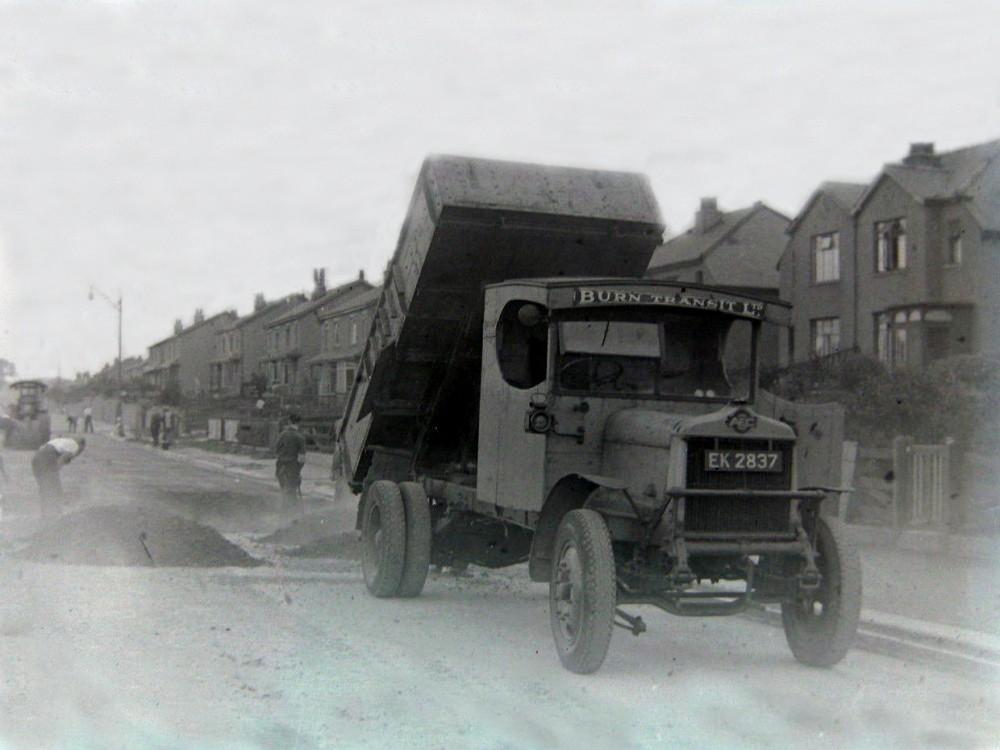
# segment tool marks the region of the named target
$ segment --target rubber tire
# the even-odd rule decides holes
[[[592,673],[600,668],[607,654],[613,629],[617,599],[617,578],[610,534],[604,519],[595,510],[577,509],[569,512],[563,517],[556,534],[550,583],[550,621],[558,655],[565,669],[580,674]],[[574,642],[568,642],[561,631],[556,606],[557,579],[564,549],[569,543],[576,547],[582,570],[583,601],[578,634]]]
[[[432,536],[430,507],[428,498],[422,486],[415,482],[401,482],[399,487],[405,510],[406,524],[406,536],[404,568],[397,595],[401,597],[415,597],[420,595],[424,586],[430,565]]]
[[[392,481],[380,480],[371,484],[365,493],[364,502],[365,507],[362,528],[362,567],[366,585],[370,593],[379,598],[395,597],[401,583],[404,567],[406,543],[406,519],[404,506],[399,487]],[[382,534],[381,550],[376,548],[374,536],[379,529]],[[376,511],[379,527],[375,528]]]
[[[813,622],[804,621],[799,615],[800,608],[797,602],[782,603],[782,620],[787,642],[796,659],[806,665],[828,668],[840,662],[853,644],[859,619],[862,599],[862,577],[860,557],[856,546],[850,538],[846,527],[839,520],[820,516],[817,520],[817,564],[823,577],[822,587],[832,587],[835,592],[833,599],[825,604],[823,614]]]

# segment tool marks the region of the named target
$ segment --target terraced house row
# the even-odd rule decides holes
[[[379,290],[365,280],[363,272],[355,279],[327,290],[324,270],[314,270],[314,288],[310,295],[296,293],[270,302],[258,293],[249,314],[240,316],[230,309],[208,318],[198,309],[190,326],[176,320],[173,334],[149,347],[149,356],[142,375],[146,384],[154,390],[176,389],[183,396],[255,397],[264,392],[313,397],[333,407],[343,399],[353,380],[356,362],[368,330]]]

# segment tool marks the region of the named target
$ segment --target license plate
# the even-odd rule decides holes
[[[742,471],[778,473],[783,470],[781,452],[777,451],[718,450],[705,450],[705,471],[732,472]]]

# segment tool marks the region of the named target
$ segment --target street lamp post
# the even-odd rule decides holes
[[[118,388],[120,395],[118,400],[117,415],[120,418],[122,414],[121,396],[124,392],[125,387],[123,373],[122,334],[122,312],[123,308],[122,295],[120,291],[116,301],[95,286],[91,285],[89,289],[88,298],[91,302],[94,298],[95,293],[105,300],[117,313],[117,329],[118,359],[117,374]],[[118,428],[121,432],[122,426],[119,422]]]

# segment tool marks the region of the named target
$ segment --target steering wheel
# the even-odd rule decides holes
[[[625,368],[622,363],[614,360],[599,360],[594,370],[594,376],[593,383],[594,387],[598,387],[615,383],[625,373]],[[612,371],[603,375],[600,374],[601,370],[609,365]]]
[[[595,358],[588,356],[573,359],[560,367],[558,374],[559,383],[563,383],[568,373],[570,381],[574,379],[573,375],[570,371],[574,369],[582,369],[582,374],[584,374],[588,384],[590,376],[588,363]],[[587,387],[585,386],[573,385],[570,383],[567,387],[574,388]],[[576,378],[579,379],[579,373]]]
[[[589,365],[586,370],[587,385],[568,385],[572,388],[592,387],[596,388],[613,383],[625,373],[625,367],[621,362],[605,359],[600,359],[594,368],[593,379],[591,377]],[[579,357],[571,360],[559,368],[559,381],[561,382],[566,379],[566,375],[570,370],[584,366],[598,358],[595,357]],[[569,379],[573,379],[572,374]]]

